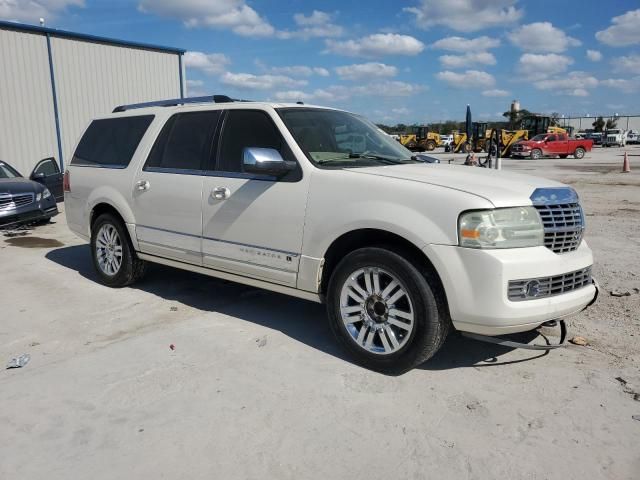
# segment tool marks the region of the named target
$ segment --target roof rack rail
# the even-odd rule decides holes
[[[113,113],[123,112],[134,109],[158,106],[174,106],[192,103],[227,103],[239,101],[243,102],[248,100],[233,99],[225,95],[209,95],[211,96],[190,97],[155,101],[132,104],[121,105],[114,108]]]

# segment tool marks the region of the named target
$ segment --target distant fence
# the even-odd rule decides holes
[[[598,115],[594,116],[584,117],[568,117],[560,118],[559,122],[561,126],[569,126],[573,127],[575,131],[593,129],[593,123],[598,117]],[[617,128],[628,130],[635,130],[640,131],[640,115],[616,116],[607,116],[603,115],[602,118],[606,121],[613,118],[617,119]]]

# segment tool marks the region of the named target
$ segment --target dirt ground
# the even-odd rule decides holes
[[[0,479],[226,478],[231,479],[437,478],[474,479],[638,479],[640,474],[640,421],[631,418],[640,412],[640,293],[640,223],[640,146],[628,147],[634,172],[622,175],[622,149],[597,149],[585,159],[504,160],[504,168],[557,179],[577,188],[588,216],[586,238],[596,255],[595,274],[603,290],[595,306],[569,320],[570,334],[586,337],[589,346],[572,345],[546,354],[483,344],[452,335],[433,361],[398,378],[370,372],[350,363],[334,345],[321,305],[154,265],[143,282],[131,288],[113,290],[98,284],[92,268],[88,247],[68,231],[62,214],[51,225],[0,235],[0,360],[28,352],[32,359],[25,368],[0,371]],[[452,155],[437,153],[444,162]],[[630,294],[612,297],[611,291]]]

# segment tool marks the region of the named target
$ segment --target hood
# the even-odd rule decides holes
[[[41,184],[22,177],[18,177],[16,178],[0,178],[0,194],[7,193],[15,194],[18,193],[36,193],[41,192],[45,189]]]
[[[358,174],[382,176],[450,188],[479,196],[489,201],[496,207],[531,205],[530,196],[536,188],[561,187],[566,186],[558,182],[533,176],[483,168],[456,165],[436,164],[409,164],[402,165],[356,168],[345,170],[351,173]]]

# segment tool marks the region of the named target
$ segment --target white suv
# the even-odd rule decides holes
[[[69,228],[90,242],[95,268],[104,284],[121,288],[141,278],[149,261],[255,286],[326,304],[331,327],[340,342],[358,362],[382,372],[403,372],[421,363],[438,351],[451,328],[486,336],[532,330],[548,321],[580,311],[592,302],[598,290],[591,278],[592,254],[583,238],[584,218],[575,190],[554,181],[492,170],[419,162],[413,154],[360,116],[339,110],[296,104],[235,102],[225,97],[215,97],[216,102],[193,104],[188,99],[118,107],[114,113],[91,122],[80,141],[65,176],[65,209]]]

